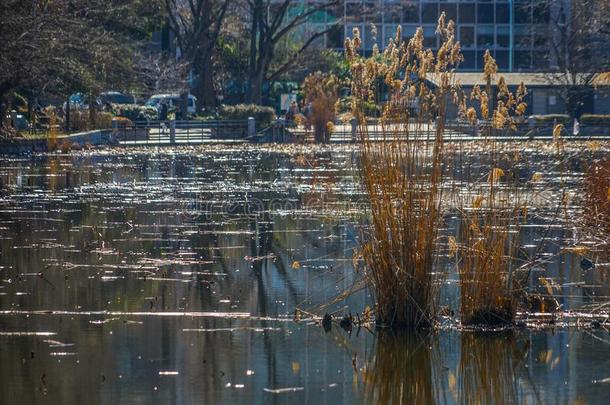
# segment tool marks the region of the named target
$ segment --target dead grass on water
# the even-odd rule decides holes
[[[501,75],[497,81],[498,97],[492,102],[489,97],[498,66],[488,52],[485,56],[484,89],[476,87],[468,99],[455,79],[454,70],[463,59],[459,43],[455,39],[454,22],[445,23],[444,13],[439,19],[437,33],[443,42],[437,53],[423,47],[423,32],[420,28],[409,42],[402,42],[400,30],[382,54],[375,49],[371,58],[359,57],[360,33],[355,29],[353,39],[346,40],[346,52],[352,75],[352,114],[358,119],[361,148],[361,177],[370,202],[371,230],[366,237],[361,252],[366,265],[366,278],[375,296],[377,322],[384,325],[417,329],[435,325],[438,312],[439,289],[444,275],[437,269],[440,234],[448,204],[443,195],[443,182],[447,180],[448,165],[445,153],[445,125],[448,102],[458,106],[461,117],[475,123],[479,117],[476,109],[467,104],[477,105],[482,118],[491,122],[490,130],[514,129],[514,117],[525,112],[525,88],[522,84],[514,95],[509,91]],[[460,206],[466,224],[454,243],[458,252],[463,318],[468,323],[496,323],[497,319],[512,322],[515,310],[510,270],[516,239],[511,236],[512,226],[519,218],[520,202],[514,200],[509,192],[502,198],[498,185],[501,175],[492,162],[489,179],[476,186],[486,192],[487,205],[485,209]],[[364,112],[366,103],[375,102],[381,87],[389,95],[381,119],[381,141],[372,139]],[[428,75],[435,75],[439,84],[434,90],[424,85]],[[411,107],[415,102],[420,106],[416,113]]]
[[[447,98],[456,89],[451,71],[462,59],[459,44],[455,40],[453,22],[445,24],[444,15],[439,20],[437,32],[444,41],[437,54],[423,47],[423,31],[419,29],[411,40],[403,43],[400,31],[382,54],[375,50],[372,57],[364,59],[358,55],[360,44],[359,32],[355,30],[353,39],[346,40],[346,51],[352,74],[353,115],[358,119],[361,145],[361,175],[371,206],[372,228],[362,249],[362,255],[366,264],[366,276],[375,294],[378,323],[415,329],[432,326],[436,319],[440,274],[433,272],[438,246],[439,229],[442,222],[442,201],[444,121]],[[383,141],[371,141],[363,105],[368,102],[377,102],[376,98],[381,80],[390,97],[380,121]],[[436,90],[430,90],[423,84],[430,70],[442,76],[442,84]],[[415,100],[422,100],[420,113],[409,112],[408,107]],[[433,126],[433,116],[440,117]]]

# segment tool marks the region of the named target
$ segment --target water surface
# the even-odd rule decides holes
[[[369,291],[362,290],[328,307],[320,307],[354,285],[354,253],[363,230],[365,204],[358,180],[357,153],[349,146],[332,148],[237,146],[175,149],[78,152],[71,155],[0,159],[0,356],[0,403],[254,403],[517,403],[606,403],[610,390],[610,337],[605,329],[548,328],[488,334],[460,333],[450,327],[428,336],[361,330],[345,331],[335,326],[329,333],[311,322],[293,322],[295,307],[321,311],[359,312],[372,303]],[[546,221],[543,209],[531,218],[531,229],[523,234],[523,246],[536,246],[541,240],[554,240],[544,250],[552,259],[542,269],[562,287],[557,297],[567,309],[602,301],[608,294],[607,274],[603,265],[584,271],[577,256],[559,254],[561,241],[574,235],[562,225],[549,235],[535,225]],[[456,307],[455,275],[449,275],[443,298],[446,305]],[[544,166],[544,155],[532,152],[532,166],[515,168],[526,175]],[[576,161],[565,180],[575,191],[583,170]],[[449,215],[447,229],[456,224]]]

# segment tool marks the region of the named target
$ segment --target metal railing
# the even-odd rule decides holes
[[[233,140],[246,138],[252,134],[252,124],[247,120],[197,121],[199,120],[177,121],[144,121],[130,122],[123,124],[118,122],[113,131],[116,138],[121,144],[144,145],[164,145],[187,144],[198,144],[208,142],[212,140]]]

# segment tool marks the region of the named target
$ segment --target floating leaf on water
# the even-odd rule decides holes
[[[298,362],[292,362],[291,365],[292,370],[293,374],[298,374],[300,370],[300,363]]]
[[[299,261],[293,261],[292,266],[291,264],[292,269],[300,269],[301,265]]]

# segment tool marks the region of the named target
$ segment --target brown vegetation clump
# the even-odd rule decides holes
[[[586,225],[596,233],[603,232],[606,236],[610,236],[610,158],[606,158],[595,160],[591,165],[586,173],[584,182],[585,196],[585,215]]]
[[[472,181],[469,198],[457,202],[461,215],[461,225],[458,231],[456,247],[457,267],[459,273],[461,300],[461,319],[464,324],[493,325],[512,323],[516,314],[517,298],[521,289],[518,278],[514,275],[519,247],[520,228],[525,222],[527,214],[527,205],[521,189],[505,174],[504,170],[495,166],[499,163],[500,148],[494,137],[490,137],[492,128],[497,131],[510,130],[515,127],[515,117],[520,116],[526,108],[524,100],[527,93],[526,87],[521,84],[514,95],[509,91],[504,78],[500,76],[497,81],[498,94],[493,111],[484,110],[490,101],[486,98],[486,91],[474,91],[471,98],[480,101],[484,117],[487,113],[493,122],[488,131],[483,133],[489,157],[486,163],[491,166],[486,181]],[[487,52],[484,58],[485,65],[484,78],[488,92],[495,78],[497,67],[493,57]]]
[[[400,29],[383,53],[375,51],[372,57],[364,59],[358,53],[361,42],[358,30],[354,30],[354,38],[346,40],[346,52],[352,75],[352,114],[358,119],[361,144],[361,176],[370,201],[372,228],[362,248],[362,253],[366,266],[366,278],[375,295],[378,323],[415,329],[434,326],[438,308],[438,291],[442,274],[433,271],[437,257],[439,229],[442,223],[442,194],[445,109],[448,95],[459,90],[453,79],[452,69],[462,60],[459,42],[455,42],[454,23],[445,24],[443,14],[439,20],[437,32],[443,39],[443,44],[436,55],[424,46],[423,29],[418,29],[414,37],[407,42],[402,42]],[[390,102],[385,106],[381,119],[383,141],[378,142],[370,139],[364,109],[366,102],[374,101],[380,81],[384,84]],[[440,75],[440,85],[433,91],[423,84],[428,74]],[[404,106],[416,98],[420,101],[421,111],[413,116]]]
[[[67,139],[64,139],[59,145],[59,150],[63,153],[67,153],[71,150],[73,146],[71,141]]]
[[[303,89],[306,103],[311,103],[311,115],[305,118],[314,126],[314,137],[316,142],[321,143],[328,143],[332,134],[333,129],[332,125],[336,116],[335,107],[339,98],[339,91],[340,83],[338,78],[332,74],[324,74],[320,72],[309,74],[305,79],[303,85]]]
[[[457,252],[461,299],[461,316],[463,324],[495,325],[512,323],[515,315],[519,285],[513,273],[515,259],[519,246],[519,230],[526,214],[525,207],[517,202],[510,202],[512,190],[507,185],[501,186],[500,181],[504,174],[501,169],[496,168],[490,172],[486,194],[475,196],[468,209],[463,209],[462,222],[458,234],[460,243]]]
[[[382,53],[375,48],[371,57],[363,58],[358,54],[361,41],[358,30],[354,30],[354,38],[346,40],[346,53],[352,76],[352,114],[358,120],[361,145],[361,176],[371,207],[371,228],[361,250],[366,266],[366,279],[374,293],[376,301],[376,319],[378,323],[415,329],[434,325],[438,314],[438,291],[444,274],[436,268],[439,255],[440,229],[449,204],[442,194],[451,159],[445,155],[445,125],[447,105],[451,102],[458,106],[460,115],[473,123],[477,122],[476,109],[468,105],[467,98],[452,73],[462,60],[460,45],[455,39],[455,27],[452,21],[445,23],[444,13],[439,19],[437,33],[443,41],[437,53],[423,47],[424,37],[420,28],[408,42],[401,42],[401,30]],[[519,228],[526,214],[518,189],[509,183],[500,183],[505,173],[495,164],[499,159],[498,146],[491,136],[493,131],[514,129],[517,116],[522,115],[526,108],[524,100],[528,90],[522,85],[512,94],[501,76],[497,82],[497,100],[490,100],[492,82],[496,80],[497,66],[490,54],[485,53],[484,90],[475,86],[469,101],[478,103],[482,118],[492,120],[484,138],[489,148],[489,175],[487,179],[470,179],[479,195],[473,199],[457,201],[463,225],[453,241],[460,275],[462,319],[465,324],[492,324],[512,322],[516,308],[517,285],[512,273],[517,252]],[[376,95],[386,91],[388,96],[380,121],[382,139],[372,140],[369,134],[364,105],[376,101]],[[431,89],[425,83],[428,76],[434,76],[437,86]],[[406,108],[415,101],[419,108],[416,112]]]

